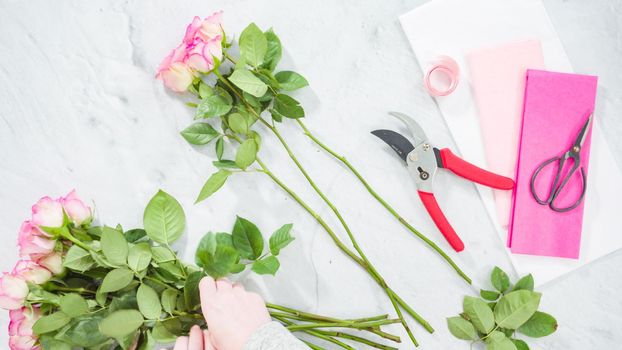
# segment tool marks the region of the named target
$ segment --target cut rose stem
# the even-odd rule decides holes
[[[391,302],[400,322],[414,345],[418,347],[418,343],[413,334],[401,311],[400,305],[405,302],[398,303],[395,292],[389,287],[384,279],[365,255],[345,221],[338,210],[319,188],[293,153],[287,143],[275,127],[263,119],[248,103],[241,93],[225,78],[218,71],[214,71],[215,75],[246,105],[249,112],[253,113],[258,120],[275,134],[286,151],[292,160],[314,190],[324,201],[328,205],[338,218],[348,235],[352,244],[360,256],[358,256],[344,245],[330,228],[319,215],[309,208],[290,188],[289,192],[284,185],[268,170],[257,156],[257,162],[261,165],[263,171],[268,175],[287,192],[312,215],[325,229],[331,236],[336,244],[348,255],[366,270],[370,275],[385,292]],[[403,308],[430,333],[434,331],[427,321],[426,321],[409,306]]]
[[[374,189],[360,173],[344,156],[337,153],[330,148],[317,138],[306,126],[299,118],[295,120],[302,129],[304,134],[312,140],[317,145],[345,165],[375,199],[397,219],[400,223],[444,258],[444,259],[455,271],[462,278],[471,285],[472,281],[457,265],[440,247],[426,236],[421,233],[411,225],[381,196],[377,193]]]

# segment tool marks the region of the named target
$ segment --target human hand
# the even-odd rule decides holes
[[[202,331],[200,327],[195,325],[190,330],[189,336],[178,337],[173,350],[217,350],[212,344],[209,331],[207,330]]]
[[[212,277],[206,277],[201,280],[199,285],[202,311],[209,329],[211,343],[217,350],[242,350],[250,337],[258,328],[272,321],[263,300],[258,294],[246,291],[242,285],[236,283],[232,284],[226,280],[215,281]]]

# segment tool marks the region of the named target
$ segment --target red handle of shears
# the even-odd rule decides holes
[[[418,193],[426,209],[438,228],[454,250],[458,253],[464,249],[464,244],[455,231],[443,213],[438,204],[433,193],[418,191]]]
[[[512,179],[493,173],[478,167],[460,158],[453,153],[447,147],[439,151],[443,167],[449,169],[457,175],[472,181],[492,188],[504,190],[509,190],[513,188],[515,184]]]

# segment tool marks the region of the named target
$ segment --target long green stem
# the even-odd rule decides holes
[[[386,350],[398,350],[397,348],[378,343],[367,339],[362,337],[356,336],[351,334],[338,331],[334,331],[318,330],[317,333],[318,333],[336,338],[349,339],[360,343],[365,344],[374,348]]]
[[[471,284],[471,280],[457,265],[438,245],[417,230],[411,225],[385,200],[377,193],[360,173],[344,156],[337,153],[322,142],[313,134],[309,130],[304,123],[300,119],[296,119],[297,123],[302,129],[305,135],[311,139],[316,144],[345,165],[355,176],[373,197],[405,227],[411,232],[423,241],[440,255],[441,255],[448,264],[468,283]]]
[[[275,127],[266,122],[253,108],[247,108],[254,114],[258,120],[272,131],[276,135],[280,142],[296,165],[308,182],[316,192],[332,210],[338,218],[348,235],[355,249],[360,256],[356,260],[360,260],[359,264],[365,268],[369,273],[384,290],[389,298],[404,329],[415,346],[419,346],[403,315],[395,297],[395,292],[389,288],[385,280],[367,258],[357,242],[349,227],[337,209],[332,203],[317,186],[293,153],[286,142]],[[241,101],[242,101],[248,106],[248,104],[244,98],[230,82],[219,73],[216,72],[217,77],[235,93]],[[333,233],[331,236],[344,252],[352,257],[354,255]],[[411,316],[420,323],[421,317],[416,313]],[[426,329],[431,332],[429,325],[426,321],[427,326]],[[406,311],[413,310],[409,306]],[[316,214],[316,220],[320,217]],[[288,193],[292,194],[294,191]]]

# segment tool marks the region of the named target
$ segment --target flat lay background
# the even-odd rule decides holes
[[[322,229],[286,195],[260,174],[235,175],[218,194],[198,205],[192,205],[200,188],[212,170],[213,150],[190,147],[178,134],[192,119],[193,111],[182,104],[183,97],[167,92],[153,74],[161,58],[181,40],[185,27],[194,15],[206,16],[219,9],[225,10],[225,29],[232,36],[252,20],[262,28],[274,27],[285,48],[281,69],[294,69],[306,76],[312,86],[297,95],[307,110],[307,125],[324,141],[349,158],[388,201],[417,228],[450,251],[417,198],[413,181],[390,149],[368,133],[377,128],[405,129],[385,114],[390,109],[416,116],[435,145],[453,147],[453,141],[433,100],[422,90],[420,69],[399,25],[398,16],[426,1],[273,1],[22,1],[0,0],[0,230],[3,243],[0,247],[0,270],[9,270],[19,256],[15,243],[20,223],[29,217],[30,205],[43,195],[57,197],[74,188],[94,205],[100,222],[132,228],[141,225],[143,207],[159,187],[175,196],[184,206],[188,220],[187,235],[175,246],[189,262],[200,237],[208,231],[229,231],[237,214],[255,221],[266,235],[284,223],[294,222],[296,242],[283,253],[282,268],[276,277],[239,276],[247,287],[258,291],[268,300],[334,316],[353,318],[393,311],[388,301],[368,276],[339,252]],[[463,295],[475,293],[441,259],[400,226],[339,164],[310,143],[293,123],[284,123],[281,130],[319,185],[339,207],[367,253],[392,286],[437,329],[431,336],[411,321],[422,349],[468,349],[468,343],[454,339],[445,328],[445,317],[459,314]],[[599,75],[598,117],[618,163],[622,166],[622,115],[622,1],[544,0],[545,5],[576,72]],[[545,294],[540,308],[556,316],[561,326],[553,336],[530,342],[532,349],[614,349],[622,343],[621,252],[617,252],[540,288]],[[472,183],[442,173],[436,187],[438,201],[468,247],[462,254],[450,253],[479,286],[488,286],[488,273],[495,264],[515,274]],[[339,230],[338,222],[316,197],[272,136],[260,128],[264,141],[261,154],[271,168]],[[8,324],[8,313],[1,312],[1,330]],[[0,330],[0,344],[7,344],[7,334]],[[400,326],[389,328],[404,336]]]

